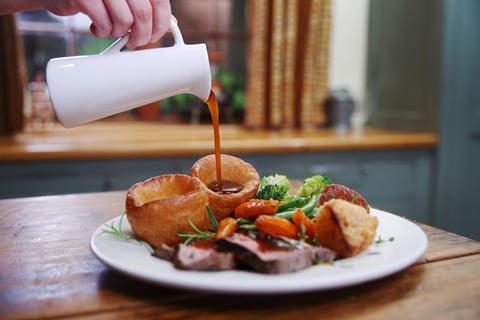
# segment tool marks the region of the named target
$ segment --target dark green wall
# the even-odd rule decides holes
[[[427,131],[432,132],[436,130],[438,112],[441,63],[442,9],[442,2],[438,0],[371,0],[370,7],[369,47],[368,55],[367,104],[371,113],[370,125],[401,130]]]
[[[438,185],[436,207],[436,222],[439,226],[480,240],[480,1],[474,0],[445,0],[445,21],[443,53],[443,78],[441,96],[440,144],[438,154]]]
[[[372,0],[368,66],[368,99],[372,114],[370,123],[377,126],[406,130],[433,131],[439,133],[439,143],[435,159],[434,183],[430,186],[433,195],[435,224],[442,228],[480,240],[480,0]]]

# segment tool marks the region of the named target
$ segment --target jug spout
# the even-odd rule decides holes
[[[188,91],[199,98],[205,103],[208,99],[209,95],[212,88],[212,83],[210,65],[208,62],[208,55],[205,46],[205,50],[202,50],[204,57],[200,60],[207,61],[207,63],[203,62],[194,67],[203,69],[195,72],[199,76],[192,84]]]

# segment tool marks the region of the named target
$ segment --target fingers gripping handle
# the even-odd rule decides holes
[[[124,47],[125,47],[129,40],[129,34],[128,34],[123,37],[119,38],[107,48],[102,52],[99,54],[102,55],[116,53],[120,52],[120,50]],[[176,46],[181,45],[185,45],[183,38],[183,37],[177,24],[173,19],[171,19],[170,24],[170,32],[172,32],[174,39],[175,43],[174,45]]]
[[[101,55],[117,53],[124,47],[125,47],[129,40],[129,34],[128,34],[123,37],[116,40],[107,48],[102,52],[99,54]]]

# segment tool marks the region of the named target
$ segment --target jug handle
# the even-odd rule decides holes
[[[119,38],[107,48],[104,51],[100,53],[100,55],[116,53],[120,52],[120,51],[128,42],[129,38],[129,34],[128,34],[123,37]],[[183,45],[185,45],[183,38],[183,37],[177,24],[173,19],[171,19],[170,24],[170,30],[172,33],[174,38],[174,42],[175,42],[174,46]]]

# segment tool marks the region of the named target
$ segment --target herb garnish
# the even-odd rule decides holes
[[[355,203],[358,197],[357,191],[356,193],[355,191],[351,201],[352,204],[356,204]]]
[[[384,243],[385,241],[380,235],[377,240],[376,239],[375,244],[379,245]]]
[[[208,206],[206,206],[207,213],[210,221],[213,227],[213,231],[214,229],[215,233],[218,229],[218,222],[210,207]]]
[[[190,243],[192,241],[196,241],[204,239],[206,239],[214,237],[216,233],[215,233],[218,228],[218,223],[213,213],[209,207],[207,206],[206,208],[209,219],[212,225],[215,232],[209,231],[210,230],[201,231],[189,218],[188,223],[191,227],[196,233],[189,233],[181,231],[176,234],[181,238],[185,238],[184,244],[186,245]]]
[[[103,234],[108,234],[122,241],[131,242],[146,247],[149,252],[153,252],[153,250],[149,244],[123,232],[122,227],[123,220],[126,215],[125,211],[121,216],[117,226],[115,226],[113,221],[110,225],[109,225],[105,223],[104,227],[98,235],[99,236]]]
[[[376,245],[379,245],[385,243],[387,240],[383,239],[380,235],[377,240],[375,242]],[[389,237],[388,239],[389,242],[393,242],[395,239],[395,237],[391,236],[393,237]]]

